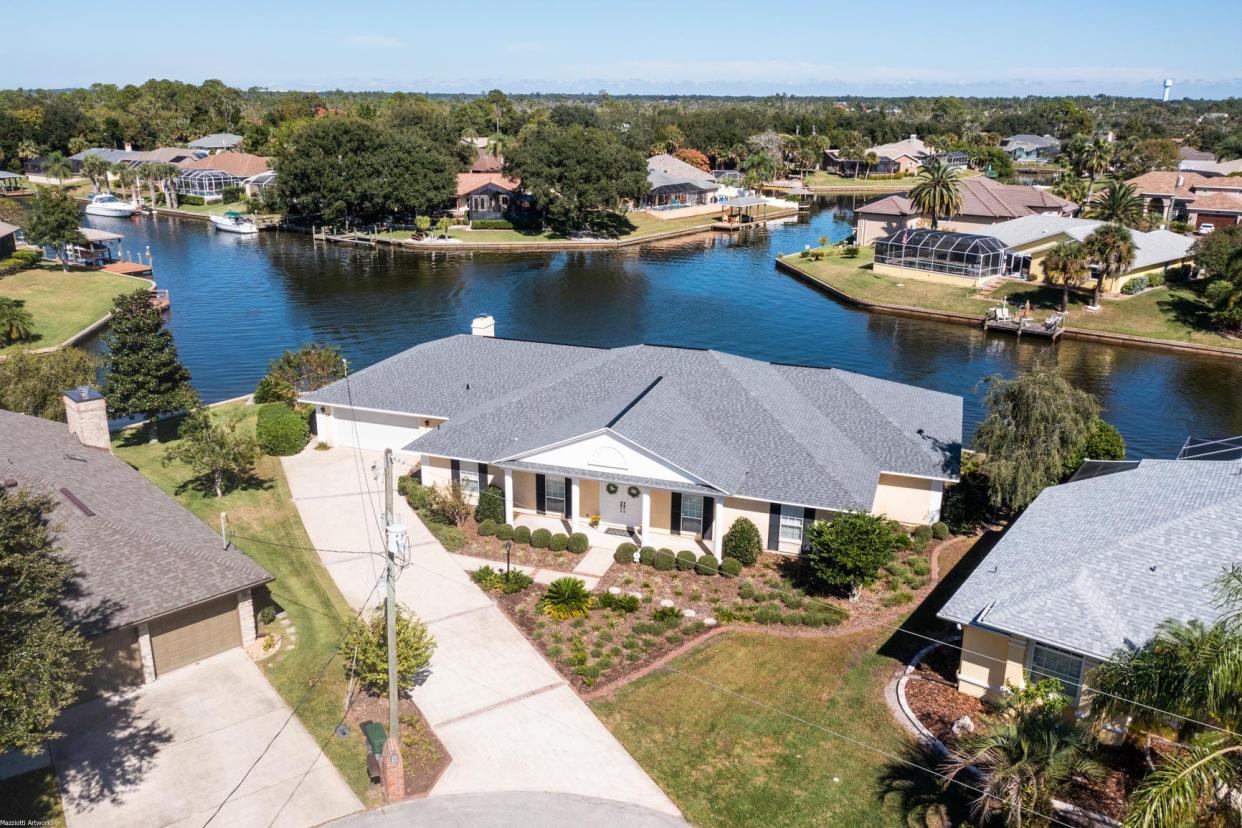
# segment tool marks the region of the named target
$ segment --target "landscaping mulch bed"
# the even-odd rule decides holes
[[[406,798],[425,797],[451,762],[451,757],[412,700],[403,697],[399,704],[401,750],[404,766]],[[347,713],[346,720],[350,726],[349,738],[357,743],[357,755],[359,763],[365,763],[367,744],[361,729],[362,723],[372,721],[382,724],[387,731],[389,711],[387,698],[364,692],[355,697]]]
[[[1066,798],[1079,807],[1120,820],[1125,816],[1127,799],[1148,772],[1143,752],[1133,745],[1126,743],[1119,746],[1099,746],[1094,758],[1105,768],[1105,776],[1099,780],[1074,780],[1066,794]]]
[[[582,556],[568,551],[555,552],[513,542],[511,554],[511,563],[541,568],[569,572],[578,564]],[[482,536],[478,534],[476,522],[471,518],[459,529],[466,539],[462,548],[455,550],[458,554],[498,561],[503,564],[505,560],[505,542],[493,536]]]

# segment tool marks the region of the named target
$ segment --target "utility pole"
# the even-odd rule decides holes
[[[397,556],[401,555],[404,561],[404,550],[406,539],[405,527],[393,520],[393,461],[391,449],[386,449],[384,455],[384,477],[385,523],[387,562],[386,577],[386,630],[388,669],[389,731],[384,750],[383,775],[383,785],[386,799],[391,802],[404,799],[404,772],[398,731],[399,721],[399,703],[396,630],[396,598],[395,585],[397,574]]]

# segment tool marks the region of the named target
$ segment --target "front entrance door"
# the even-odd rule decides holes
[[[601,484],[600,494],[601,516],[601,523],[611,525],[629,528],[634,528],[638,526],[641,520],[641,501],[637,498],[631,498],[627,493],[627,486],[617,484],[617,492],[610,494],[607,490],[607,484]]]

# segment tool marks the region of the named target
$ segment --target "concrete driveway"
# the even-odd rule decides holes
[[[53,745],[52,758],[59,777],[67,825],[71,827],[202,826],[288,719],[290,710],[253,662],[238,648],[162,676],[153,683],[123,694],[97,699],[68,710],[57,726],[67,735]],[[294,717],[212,824],[223,826],[312,826],[357,811],[363,806],[299,721]]]
[[[431,796],[502,791],[554,792],[634,804],[676,817],[680,812],[560,676],[484,593],[469,580],[460,558],[444,550],[399,495],[395,501],[396,516],[409,529],[412,564],[402,572],[397,585],[398,601],[414,610],[428,625],[438,643],[428,679],[412,696],[454,759],[433,790]],[[350,552],[383,549],[379,526],[383,513],[381,489],[370,470],[380,454],[339,447],[326,451],[309,450],[283,460],[288,482],[308,533],[347,600],[357,608],[369,596],[383,565],[381,557]],[[409,466],[397,466],[397,474],[408,473]]]
[[[545,828],[676,828],[688,825],[680,818],[627,803],[563,794],[512,792],[445,796],[409,801],[349,816],[332,823],[332,828],[463,828],[509,828],[516,822],[515,815],[521,815],[532,824]]]

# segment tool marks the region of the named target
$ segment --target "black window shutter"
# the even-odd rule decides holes
[[[803,516],[804,524],[803,528],[804,534],[809,529],[811,525],[815,520],[816,510],[813,508],[806,507]]]
[[[702,536],[704,540],[711,539],[714,525],[714,512],[715,498],[704,496],[703,501]]]
[[[455,484],[460,484],[460,461],[457,459],[451,459],[451,482]]]
[[[481,491],[487,487],[487,484],[489,472],[489,468],[487,464],[483,463],[478,463],[479,485]]]
[[[564,504],[564,517],[568,519],[572,518],[576,504],[572,502],[573,496],[572,479],[567,476],[564,480],[564,489],[565,493]]]
[[[779,503],[771,503],[769,513],[769,524],[768,531],[767,548],[774,551],[779,550],[780,528],[780,521],[781,507]]]
[[[535,488],[536,510],[538,514],[545,514],[546,498],[545,477],[541,474],[536,474],[535,483]]]
[[[681,533],[681,520],[682,494],[679,492],[671,492],[670,527],[671,534],[678,535]]]

